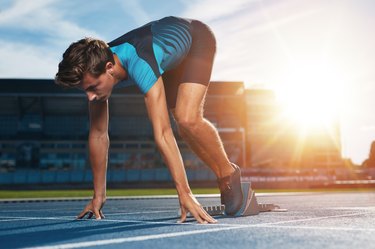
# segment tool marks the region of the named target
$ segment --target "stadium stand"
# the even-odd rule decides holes
[[[53,80],[39,79],[0,79],[0,185],[4,186],[24,184],[39,184],[43,185],[74,183],[91,183],[92,177],[88,156],[87,138],[89,130],[88,107],[87,99],[83,92],[76,89],[66,90],[61,89],[54,84]],[[137,182],[159,182],[172,181],[169,173],[161,158],[153,141],[152,125],[149,121],[142,94],[134,86],[121,89],[116,89],[110,99],[110,118],[109,135],[111,140],[108,169],[108,183]],[[245,163],[244,130],[246,126],[245,103],[243,98],[244,86],[242,82],[212,82],[209,88],[205,106],[205,115],[218,129],[231,160],[242,165]],[[181,151],[189,179],[193,181],[206,181],[215,180],[213,173],[196,157],[178,136],[175,123],[171,117],[172,125]]]

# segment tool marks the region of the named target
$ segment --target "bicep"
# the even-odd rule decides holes
[[[97,133],[101,134],[109,132],[108,131],[108,119],[109,121],[108,112],[108,100],[102,102],[96,101],[98,102],[89,102],[89,106],[90,126],[90,133]]]

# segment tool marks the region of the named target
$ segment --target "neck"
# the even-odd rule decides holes
[[[114,67],[114,77],[115,77],[117,82],[124,80],[126,80],[128,77],[127,73],[125,69],[122,65],[117,55],[115,53],[114,55],[115,64]]]

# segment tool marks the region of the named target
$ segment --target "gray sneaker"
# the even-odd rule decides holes
[[[221,194],[221,203],[225,205],[225,214],[228,215],[233,216],[240,210],[242,203],[243,198],[243,194],[241,186],[241,174],[240,167],[232,163],[232,166],[235,168],[235,172],[228,176],[218,179],[218,183]]]

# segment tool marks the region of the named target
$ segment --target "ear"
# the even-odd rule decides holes
[[[105,67],[107,72],[111,74],[112,75],[113,75],[114,69],[114,64],[111,62],[107,62]]]

